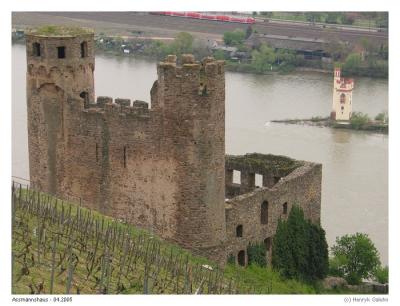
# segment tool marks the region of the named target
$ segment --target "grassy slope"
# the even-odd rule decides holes
[[[44,289],[40,292],[49,294],[53,262],[52,246],[55,240],[57,244],[55,249],[53,293],[64,294],[70,286],[70,293],[97,293],[101,292],[131,294],[151,293],[156,294],[193,293],[200,288],[200,293],[225,294],[235,293],[280,294],[310,294],[319,292],[313,286],[293,280],[283,280],[278,273],[269,268],[263,268],[253,265],[246,268],[228,264],[223,271],[218,270],[215,264],[206,259],[195,256],[179,247],[166,242],[146,232],[129,225],[120,223],[114,219],[69,203],[59,201],[46,195],[18,189],[14,192],[15,213],[14,217],[13,242],[14,267],[13,272],[13,293],[37,293],[42,282]],[[213,271],[203,268],[204,264],[215,267]],[[94,267],[92,273],[88,273],[92,262]],[[96,222],[98,234],[96,237]],[[96,255],[91,257],[96,250]],[[107,227],[109,233],[107,238]]]

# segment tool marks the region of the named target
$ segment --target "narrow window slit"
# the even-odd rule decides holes
[[[80,44],[81,50],[81,57],[83,58],[87,57],[87,42],[83,42]]]
[[[32,47],[33,51],[33,56],[40,57],[41,55],[41,50],[40,43],[35,43],[37,42],[33,43]]]
[[[126,146],[124,146],[123,152],[123,156],[124,168],[126,168]]]

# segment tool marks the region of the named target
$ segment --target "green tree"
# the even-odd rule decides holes
[[[348,55],[342,67],[345,73],[351,73],[349,74],[356,73],[360,69],[361,65],[361,56],[357,53],[352,53]]]
[[[186,32],[180,32],[176,37],[169,47],[169,50],[171,54],[178,54],[192,53],[193,51],[193,40],[194,40],[192,35]]]
[[[284,278],[294,278],[307,281],[312,281],[326,277],[328,270],[328,247],[325,236],[325,232],[320,226],[313,224],[304,218],[304,214],[301,208],[297,206],[293,206],[286,222],[279,220],[272,251],[272,266],[279,271]]]
[[[261,267],[266,267],[267,264],[266,259],[266,251],[264,243],[260,243],[258,244],[252,244],[248,245],[247,250],[248,260],[248,264],[256,264]]]
[[[280,49],[275,53],[276,55],[276,60],[278,63],[279,64],[289,64],[291,65],[295,63],[296,61],[296,56],[294,51],[285,49]]]
[[[354,13],[344,13],[340,16],[340,20],[342,24],[351,25],[355,22],[356,17]]]
[[[370,119],[368,115],[361,112],[354,112],[351,117],[350,122],[351,126],[355,129],[360,129],[370,122]]]
[[[331,56],[334,60],[343,59],[341,58],[346,58],[350,51],[350,48],[345,43],[335,40],[334,40],[327,46],[326,50]]]
[[[308,223],[309,236],[308,237],[308,245],[309,249],[307,271],[307,275],[312,276],[312,278],[323,279],[327,275],[329,267],[329,258],[328,245],[326,239],[326,234],[324,230],[320,226],[307,221]]]
[[[241,45],[243,42],[246,36],[246,33],[240,29],[236,29],[236,30],[228,32],[225,32],[223,37],[224,41],[225,44],[229,46],[234,46]]]
[[[374,272],[374,277],[375,281],[380,282],[378,283],[384,284],[388,283],[389,279],[388,280],[389,274],[389,270],[388,266],[384,266],[386,267],[378,267]]]
[[[252,62],[251,64],[257,72],[265,72],[271,70],[272,66],[276,59],[275,54],[273,49],[269,47],[265,44],[261,44],[259,52],[258,50],[254,50],[252,53]]]
[[[337,263],[337,269],[343,278],[344,276],[349,284],[359,284],[363,278],[372,277],[374,272],[380,266],[379,254],[376,248],[368,236],[368,235],[361,233],[357,233],[353,235],[346,235],[336,239],[336,244],[331,249],[333,255]]]
[[[215,52],[214,50],[213,56],[215,59],[220,60],[225,60],[225,52],[222,50],[216,50]]]
[[[314,22],[320,22],[322,20],[323,14],[324,13],[314,12],[305,12],[305,16],[307,21]]]
[[[380,121],[384,123],[388,123],[389,121],[388,112],[382,112],[380,113],[375,116],[375,120],[378,121]]]
[[[338,20],[338,19],[341,15],[341,13],[337,12],[328,12],[325,20],[326,23],[337,24]]]

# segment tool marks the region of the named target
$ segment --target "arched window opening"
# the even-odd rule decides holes
[[[81,50],[81,57],[83,58],[88,56],[87,53],[87,42],[85,42],[87,41],[83,42],[80,44]]]
[[[242,266],[245,266],[245,252],[246,251],[243,250],[239,251],[238,256],[238,264]]]
[[[89,96],[88,92],[84,91],[80,93],[80,97],[84,100],[84,106],[86,109],[89,105]]]
[[[236,237],[243,237],[243,225],[238,225],[236,228]]]
[[[32,52],[33,56],[40,57],[41,55],[41,48],[40,43],[35,42],[34,44],[33,42],[32,48]]]
[[[264,201],[261,205],[261,224],[267,224],[268,222],[268,208],[269,206],[268,201]]]
[[[341,104],[345,104],[346,97],[344,93],[343,92],[340,96],[340,102]]]

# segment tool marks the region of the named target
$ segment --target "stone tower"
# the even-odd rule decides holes
[[[224,262],[225,258],[220,258],[226,237],[225,212],[224,204],[225,200],[225,79],[223,61],[216,61],[212,58],[206,58],[201,62],[197,62],[192,55],[182,55],[182,66],[176,65],[176,56],[169,56],[166,61],[158,65],[158,79],[152,89],[152,108],[160,114],[163,132],[169,136],[165,149],[171,152],[173,159],[179,161],[176,171],[176,176],[179,192],[178,197],[177,240],[180,244],[197,251],[201,254]]]
[[[336,120],[345,120],[347,121],[351,119],[352,111],[352,92],[354,87],[354,83],[353,79],[349,79],[341,78],[341,72],[340,68],[335,68],[334,73],[333,99],[331,115],[331,119]]]
[[[83,29],[48,28],[27,34],[27,90],[30,179],[35,188],[62,197],[72,196],[84,205],[151,231],[167,240],[175,242],[194,252],[221,262],[226,260],[224,248],[226,242],[225,203],[225,81],[223,61],[207,58],[200,62],[196,61],[192,55],[183,55],[178,65],[176,56],[169,56],[157,65],[158,77],[151,89],[151,109],[145,101],[99,97],[95,101],[93,73],[94,69],[94,34]]]
[[[26,34],[27,70],[27,103],[30,177],[33,185],[40,190],[54,194],[60,194],[61,181],[65,168],[64,154],[69,125],[67,113],[67,105],[74,99],[81,99],[86,105],[94,101],[94,81],[93,77],[94,65],[94,34],[88,30],[73,28],[46,27]]]

